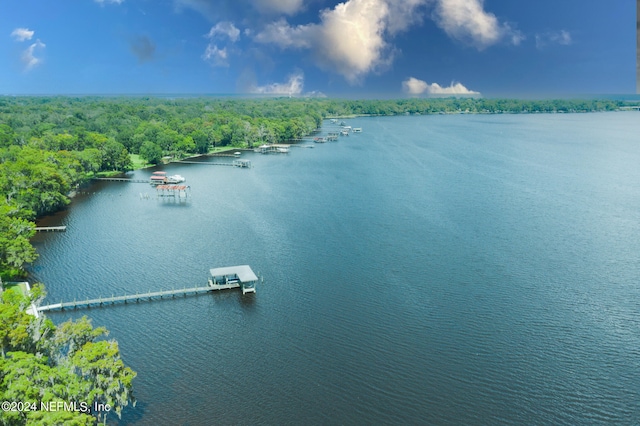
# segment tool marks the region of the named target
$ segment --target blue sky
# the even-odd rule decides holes
[[[395,97],[477,93],[489,97],[553,97],[598,94],[631,94],[636,92],[636,0],[347,0],[343,2],[309,0],[3,0],[0,9],[0,94],[223,94],[246,93],[372,97]]]

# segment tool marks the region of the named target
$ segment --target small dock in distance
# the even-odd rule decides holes
[[[90,180],[99,181],[108,181],[119,182],[138,183],[149,183],[149,180],[133,179],[128,178],[108,177],[103,177],[99,178],[93,178]]]
[[[175,163],[190,164],[210,165],[219,166],[229,166],[243,168],[251,168],[251,160],[235,160],[232,162],[220,162],[198,161],[190,161],[182,160]]]
[[[66,226],[51,226],[49,227],[36,227],[35,230],[37,232],[65,232],[66,230]]]
[[[191,186],[183,185],[156,185],[156,193],[158,198],[161,199],[179,201],[187,201],[189,197],[188,189],[189,191]]]

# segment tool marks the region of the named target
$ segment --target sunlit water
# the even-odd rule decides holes
[[[289,155],[242,154],[253,162],[252,170],[206,165],[170,165],[163,170],[187,177],[192,196],[187,205],[157,201],[153,188],[146,184],[100,183],[75,199],[68,210],[44,222],[67,225],[67,232],[36,236],[40,257],[32,269],[33,279],[45,282],[49,295],[45,303],[206,284],[209,268],[247,263],[265,278],[255,295],[242,296],[239,291],[49,314],[57,322],[89,314],[94,324],[106,326],[119,343],[124,361],[139,373],[134,383],[138,407],[126,410],[121,423],[145,425],[172,424],[638,424],[640,420],[640,116],[638,112],[559,115],[474,115],[366,118],[347,120],[364,131],[332,143],[316,144],[314,149],[292,148]],[[134,172],[133,178],[149,178],[149,170]]]

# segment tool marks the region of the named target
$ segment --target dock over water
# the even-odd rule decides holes
[[[89,308],[93,306],[102,306],[121,302],[126,303],[131,302],[150,301],[154,299],[161,299],[164,297],[182,295],[184,296],[193,295],[209,292],[215,290],[209,286],[197,287],[167,290],[143,293],[139,293],[120,296],[102,297],[80,301],[75,300],[71,302],[63,302],[41,306],[37,308],[38,312],[42,312],[55,310],[74,309]]]
[[[37,232],[65,232],[66,230],[66,226],[51,226],[49,227],[36,227],[35,230]]]
[[[232,162],[220,162],[198,161],[191,161],[183,160],[176,163],[189,164],[211,165],[218,166],[228,166],[244,168],[251,168],[251,160],[235,160]]]
[[[211,275],[206,286],[193,287],[158,291],[151,291],[144,293],[127,294],[119,296],[104,297],[82,300],[76,300],[69,302],[63,302],[45,305],[37,307],[37,312],[42,312],[69,309],[79,309],[111,305],[122,302],[126,304],[132,302],[150,301],[156,299],[162,299],[166,297],[189,296],[215,291],[227,289],[240,288],[243,295],[247,293],[255,293],[255,285],[258,281],[258,277],[248,265],[235,266],[218,268],[214,268],[209,271]]]
[[[149,183],[149,180],[135,179],[128,178],[114,177],[103,177],[99,178],[93,178],[90,180],[99,181],[107,181],[118,182],[139,183]]]

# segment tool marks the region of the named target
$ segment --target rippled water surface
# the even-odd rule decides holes
[[[254,296],[231,291],[193,297],[49,314],[57,322],[87,314],[119,341],[124,361],[139,373],[134,385],[138,408],[125,410],[122,423],[144,425],[167,424],[639,424],[640,416],[640,114],[631,112],[553,115],[475,115],[363,118],[347,120],[364,132],[310,149],[292,148],[289,155],[242,154],[253,162],[252,170],[206,165],[169,165],[164,170],[186,176],[192,196],[186,205],[157,201],[153,188],[145,184],[100,182],[75,199],[67,211],[45,220],[47,225],[67,224],[67,232],[36,236],[40,257],[32,269],[33,280],[42,280],[48,288],[48,303],[205,284],[209,268],[247,263],[265,278]],[[135,178],[148,178],[151,170],[133,172]]]

